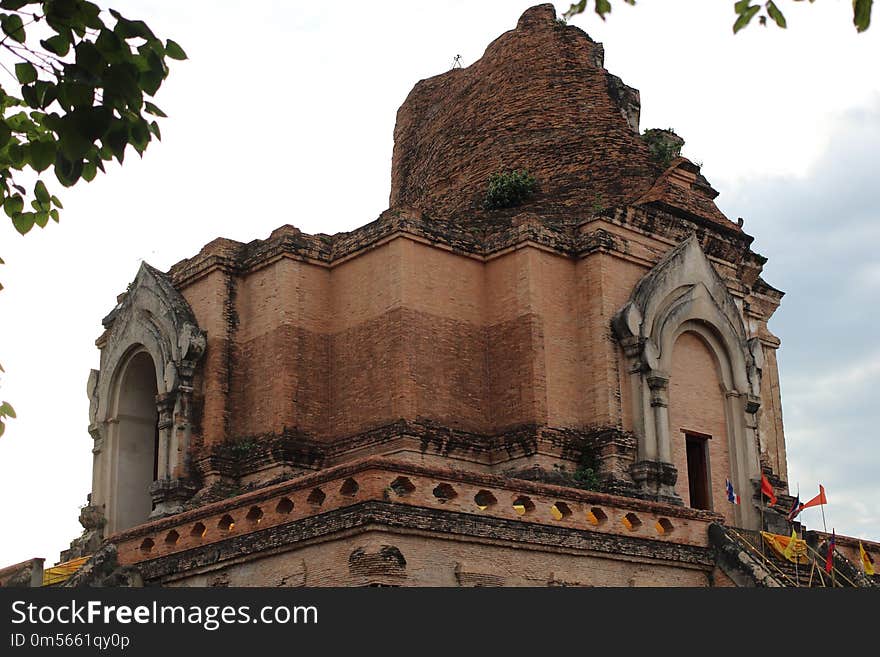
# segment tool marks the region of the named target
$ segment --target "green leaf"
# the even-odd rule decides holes
[[[778,8],[773,0],[769,0],[766,4],[766,7],[769,15],[776,23],[780,28],[786,28],[787,26],[785,17],[782,13]]]
[[[22,87],[22,96],[29,106],[35,109],[44,109],[55,100],[56,88],[52,83],[44,80],[37,80],[31,85]],[[42,115],[38,113],[32,113],[32,118],[36,121],[42,120]]]
[[[11,130],[5,121],[0,118],[0,148],[4,147],[8,143],[11,138]]]
[[[747,10],[750,6],[751,0],[738,0],[734,5],[734,9],[737,14],[741,14]]]
[[[24,207],[24,201],[21,195],[15,194],[6,198],[3,204],[4,212],[11,218],[20,213],[21,213]]]
[[[54,195],[53,194],[50,198],[51,202],[58,208],[63,209],[63,206],[59,199]]]
[[[57,223],[59,223],[60,219],[59,215],[58,210],[53,208],[49,212],[49,216]]]
[[[0,21],[0,29],[7,35],[14,40],[20,43],[24,43],[25,39],[25,32],[21,17],[17,14],[11,14],[3,17]]]
[[[130,142],[137,152],[142,155],[151,139],[149,126],[146,121],[141,119],[136,121],[132,121],[129,126]]]
[[[11,163],[14,168],[19,169],[23,167],[27,162],[26,154],[22,145],[17,142],[8,144],[7,149],[7,154]]]
[[[80,3],[79,10],[79,14],[84,26],[93,29],[98,30],[104,27],[103,21],[100,18],[100,9],[96,4],[86,1]]]
[[[36,218],[36,214],[32,212],[21,212],[12,217],[12,222],[16,230],[23,235],[30,231],[33,227]]]
[[[50,202],[50,195],[43,181],[42,180],[38,180],[35,186],[34,193],[37,201],[44,205],[48,205]]]
[[[853,4],[854,16],[853,22],[857,29],[857,32],[861,33],[868,29],[870,23],[873,0],[854,0]]]
[[[42,172],[51,166],[56,158],[56,145],[54,141],[48,140],[38,140],[30,143],[28,149],[29,161],[32,168],[38,172]]]
[[[150,123],[149,128],[150,132],[151,132],[156,136],[157,140],[161,141],[161,134],[158,123],[155,120]]]
[[[27,62],[23,62],[15,64],[15,70],[16,76],[20,84],[25,85],[29,84],[37,80],[37,72],[34,66]]]
[[[579,2],[572,4],[567,11],[563,14],[563,18],[567,20],[571,18],[575,15],[582,13],[586,7],[586,0],[579,0]]]
[[[138,82],[143,92],[151,96],[154,96],[160,87],[165,76],[152,71],[147,71],[140,74]]]
[[[34,0],[3,0],[0,3],[0,8],[13,11],[20,9],[26,5],[34,2]],[[3,371],[1,367],[0,371]]]
[[[0,415],[12,418],[16,418],[16,414],[13,408],[8,402],[4,401],[0,406]]]
[[[181,46],[169,38],[165,45],[165,51],[168,57],[178,60],[186,60],[187,56]]]
[[[79,107],[85,107],[92,106],[94,99],[94,87],[79,82],[63,81],[58,84],[58,99],[62,106],[68,110]]]
[[[91,182],[96,176],[97,172],[97,167],[95,163],[91,161],[85,161],[83,167],[82,178],[86,180],[87,182]]]
[[[7,123],[13,132],[22,133],[29,135],[36,134],[36,128],[32,119],[25,112],[19,112],[6,118]]]
[[[94,76],[100,75],[106,63],[105,59],[103,56],[92,42],[83,40],[78,43],[75,47],[75,63],[77,67]]]
[[[118,20],[114,28],[114,32],[124,39],[135,38],[139,37],[147,40],[157,38],[143,21],[137,20],[130,20],[123,17],[117,11],[110,9],[111,15]]]
[[[760,9],[760,6],[754,5],[746,8],[739,16],[735,22],[733,28],[734,35],[743,28],[747,26],[751,20]]]
[[[79,132],[83,136],[91,142],[97,139],[101,139],[110,127],[113,119],[112,111],[106,107],[100,106],[80,108],[73,111],[65,118],[67,123],[66,129]],[[61,125],[65,125],[64,119]]]
[[[148,101],[145,101],[144,106],[147,113],[157,116],[162,117],[167,117],[167,115],[158,107],[154,104]]]
[[[108,29],[101,29],[99,34],[95,42],[95,46],[99,52],[106,58],[111,61],[117,61],[123,50],[129,50],[124,45],[123,41],[112,31]]]
[[[37,80],[34,84],[40,109],[45,109],[56,99],[57,93],[57,88],[55,84],[44,80]]]
[[[612,8],[609,0],[595,0],[595,13],[599,15],[605,21],[605,14],[610,13]]]
[[[65,128],[60,134],[58,142],[58,147],[60,151],[67,159],[72,161],[83,158],[93,144],[83,132],[77,128],[73,121],[65,121]],[[72,117],[68,116],[64,119],[69,119]]]
[[[138,111],[142,105],[143,97],[138,81],[139,72],[135,66],[127,62],[121,62],[111,66],[107,71],[104,77],[104,97],[105,103],[110,104],[121,110],[127,106]]]
[[[70,44],[67,34],[62,32],[48,39],[42,40],[39,42],[47,51],[63,57],[69,52]]]
[[[39,103],[36,92],[35,88],[32,86],[23,86],[21,90],[22,94],[22,97],[29,107],[37,109],[39,107]]]
[[[129,141],[129,134],[128,129],[124,121],[118,120],[115,124],[106,134],[102,139],[104,145],[108,147],[119,163],[122,164],[124,157],[124,150]]]
[[[70,160],[64,157],[63,154],[59,153],[56,156],[54,171],[57,178],[61,184],[67,187],[73,186],[79,179],[81,175],[83,167],[83,160]]]

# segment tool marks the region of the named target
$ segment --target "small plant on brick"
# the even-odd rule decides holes
[[[537,188],[537,179],[524,169],[499,172],[493,174],[489,180],[484,206],[488,210],[508,208],[518,206],[533,196]]]
[[[577,469],[573,473],[572,477],[579,487],[584,489],[597,491],[601,489],[601,482],[599,477],[594,455],[589,450],[583,450]]]
[[[641,136],[642,139],[646,144],[650,150],[653,158],[662,169],[666,169],[672,162],[675,158],[679,157],[684,141],[671,127],[666,129],[646,129]]]
[[[251,440],[246,439],[244,440],[240,440],[232,443],[230,450],[233,456],[237,458],[243,458],[250,454],[257,446],[256,443]]]

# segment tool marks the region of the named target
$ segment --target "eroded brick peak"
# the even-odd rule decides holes
[[[521,212],[523,208],[489,212],[482,209],[489,177],[497,171],[525,168],[538,179],[539,192],[526,206],[544,217],[593,214],[599,209],[629,205],[648,197],[662,171],[638,133],[639,94],[603,68],[604,48],[580,29],[560,22],[551,3],[529,8],[519,20],[516,28],[501,35],[488,46],[482,58],[467,68],[455,69],[417,83],[397,113],[392,169],[391,207],[415,207],[434,219],[459,223],[482,222]],[[711,220],[730,224],[709,199]]]

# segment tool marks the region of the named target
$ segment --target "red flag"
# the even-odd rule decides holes
[[[832,536],[829,542],[828,549],[826,557],[825,568],[826,573],[831,573],[833,566],[833,554],[835,547],[835,534],[833,529]]]
[[[772,486],[766,477],[766,475],[762,472],[761,479],[761,490],[763,494],[769,497],[769,501],[771,506],[777,504],[777,499]]]
[[[801,505],[801,509],[802,509],[814,506],[827,504],[827,500],[824,487],[820,483],[819,488],[820,491],[819,494],[807,502]]]

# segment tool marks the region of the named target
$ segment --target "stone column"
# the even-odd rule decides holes
[[[645,415],[644,422],[646,429],[645,434],[654,439],[646,441],[645,450],[640,454],[641,460],[634,464],[630,470],[632,477],[647,498],[674,504],[682,504],[682,500],[675,492],[674,486],[677,480],[677,471],[672,462],[668,410],[668,375],[655,369],[641,375],[640,394],[650,402],[650,413]]]
[[[646,378],[650,391],[657,445],[657,459],[663,463],[672,463],[669,429],[668,402],[668,388],[669,376],[656,370],[649,373]]]
[[[170,392],[158,396],[160,443],[159,478],[149,487],[153,505],[152,518],[162,517],[181,512],[186,501],[194,495],[198,488],[192,479],[189,460],[189,446],[192,428],[191,410],[192,384],[195,362],[184,360],[176,365],[166,365],[166,385],[171,388]]]
[[[645,392],[643,377],[645,367],[641,357],[643,347],[642,341],[637,338],[629,338],[621,340],[624,353],[630,364],[628,370],[630,386],[631,404],[633,415],[633,427],[638,441],[637,461],[651,461],[656,460],[656,439],[654,431],[654,424],[649,405],[649,399]]]
[[[159,440],[157,479],[165,479],[169,478],[173,466],[170,448],[173,430],[173,411],[175,400],[175,394],[161,394],[156,397],[158,414],[157,425]]]

